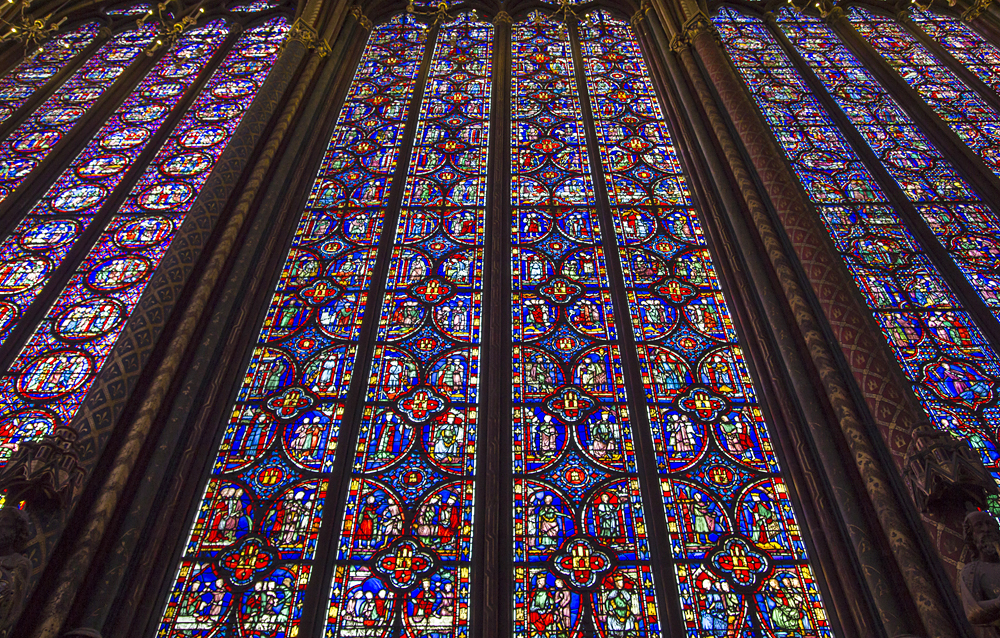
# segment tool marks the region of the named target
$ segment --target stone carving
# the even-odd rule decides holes
[[[26,514],[15,507],[5,507],[0,510],[0,630],[7,629],[19,616],[27,594],[28,580],[31,570],[30,561],[22,551],[30,538],[30,523]]]
[[[5,490],[8,501],[14,503],[24,500],[31,502],[49,503],[54,502],[63,507],[70,502],[81,484],[85,473],[79,462],[79,458],[75,443],[77,432],[65,427],[58,427],[53,434],[34,441],[23,441],[0,472],[0,489]]]
[[[996,494],[996,483],[985,469],[977,453],[965,442],[949,434],[925,425],[914,430],[904,461],[906,469],[904,479],[916,504],[921,511],[942,513],[949,508],[958,508],[962,511],[985,507],[987,495]]]
[[[966,546],[973,559],[962,570],[959,577],[961,594],[966,615],[980,638],[1000,638],[1000,525],[989,513],[981,511],[972,511],[965,517],[964,532]]]

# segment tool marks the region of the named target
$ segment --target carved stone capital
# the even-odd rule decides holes
[[[54,433],[37,440],[21,442],[0,473],[0,489],[5,490],[9,504],[24,500],[30,502],[55,503],[62,507],[67,506],[80,488],[85,472],[79,461],[79,456],[75,443],[77,436],[75,431],[66,427],[57,427]]]
[[[497,13],[492,22],[494,25],[501,24],[508,24],[508,25],[512,23],[512,18],[510,14],[503,10]]]
[[[360,6],[358,5],[353,5],[350,9],[351,15],[355,17],[360,26],[369,32],[372,30],[373,25],[370,19],[364,15]]]
[[[671,50],[678,51],[689,46],[695,37],[704,32],[711,33],[717,41],[721,41],[718,32],[710,18],[703,11],[699,11],[683,24],[679,33],[674,35],[671,39],[670,44]]]
[[[997,493],[997,486],[991,475],[987,472],[978,455],[967,443],[928,425],[924,425],[914,431],[904,459],[905,466],[904,479],[915,503],[921,511],[930,512],[958,507],[964,509],[967,502],[977,507],[986,507],[986,497]]]
[[[320,57],[324,57],[329,54],[331,50],[328,42],[320,37],[318,32],[299,17],[293,24],[286,39],[286,44],[293,41],[298,41],[303,44],[306,48],[315,48]],[[359,23],[364,24],[359,17]],[[366,22],[368,18],[364,18]]]
[[[971,22],[977,19],[991,4],[992,0],[975,0],[975,2],[961,14],[960,19],[966,22]]]

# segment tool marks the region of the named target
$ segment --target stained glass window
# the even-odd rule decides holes
[[[9,196],[48,155],[59,141],[111,86],[118,77],[155,37],[155,28],[148,27],[141,29],[130,29],[119,34],[105,44],[47,100],[7,138],[0,143],[0,201]],[[4,325],[0,318],[0,326]]]
[[[124,204],[112,217],[95,220],[108,194],[184,92],[203,69],[228,32],[221,20],[188,32],[173,47],[32,212],[3,246],[12,257],[2,266],[26,275],[19,279],[9,273],[4,281],[20,284],[4,300],[21,311],[33,299],[89,223],[102,223],[104,230],[0,382],[0,430],[4,458],[20,440],[45,434],[71,421],[185,215],[272,64],[287,29],[283,18],[276,18],[243,34],[169,137]]]
[[[252,353],[160,625],[160,636],[206,635],[219,625],[266,628],[269,633],[285,636],[297,633],[304,589],[314,568],[317,540],[344,411],[344,396],[353,376],[361,318],[365,308],[378,242],[382,234],[392,177],[403,141],[402,136],[428,29],[411,18],[399,16],[374,30],[360,63],[270,303],[261,335]],[[387,601],[373,592],[364,598],[384,613]],[[262,605],[268,599],[281,605]]]
[[[462,637],[468,633],[476,439],[479,417],[479,389],[487,155],[493,27],[466,14],[438,29],[405,184],[367,388],[339,540],[327,636],[348,636],[401,624],[409,635]]]
[[[912,35],[892,18],[858,7],[853,7],[846,13],[856,29],[867,40],[963,141],[979,155],[996,172],[1000,176],[1000,115],[954,73],[943,64]]]
[[[820,636],[832,635],[796,517],[771,444],[770,437],[687,184],[631,29],[626,23],[595,12],[584,24],[582,34],[587,80],[599,134],[602,165],[635,338],[667,520],[670,548],[687,635],[702,637],[726,634]]]
[[[630,26],[598,11],[571,29],[538,13],[512,26],[512,94],[511,191],[513,376],[511,426],[512,500],[513,632],[519,636],[662,636],[664,598],[653,573],[675,579],[687,636],[830,635],[830,627],[786,488],[688,188]],[[482,412],[484,269],[487,264],[487,165],[493,92],[494,27],[469,13],[427,26],[410,15],[394,17],[374,30],[362,56],[254,346],[163,614],[159,635],[206,635],[219,629],[290,636],[299,632],[306,587],[326,587],[324,636],[465,637],[474,625],[476,471]],[[627,358],[639,363],[640,373],[631,383],[640,414],[629,409]],[[636,436],[652,440],[656,451],[641,459]],[[659,550],[649,534],[653,526],[668,530]],[[366,313],[373,336],[371,346],[360,345]],[[320,528],[333,524],[330,546],[319,543]],[[342,484],[330,482],[341,464],[347,469]],[[379,305],[368,309],[368,295],[378,290]],[[644,462],[656,480],[644,486]]]
[[[512,130],[513,227],[512,282],[514,384],[512,401],[514,530],[514,636],[525,637],[557,632],[567,636],[628,629],[641,635],[660,635],[645,517],[650,511],[642,502],[618,336],[601,238],[602,230],[595,208],[595,193],[571,45],[563,24],[537,14],[513,27]]]
[[[956,169],[910,119],[897,103],[821,20],[794,12],[786,8],[778,11],[778,24],[814,70],[829,93],[852,122],[919,214],[937,236],[984,302],[1000,317],[1000,281],[997,257],[1000,252],[996,237],[1000,232],[1000,219],[985,205]]]
[[[938,427],[965,439],[980,453],[985,466],[1000,480],[995,434],[1000,414],[993,405],[995,380],[1000,374],[1000,360],[899,214],[804,82],[777,42],[759,20],[725,8],[715,18],[730,56],[749,87],[844,260],[925,410]]]
[[[74,30],[51,39],[34,55],[26,58],[11,71],[0,78],[0,122],[6,121],[30,96],[67,65],[97,37],[99,26],[95,23],[88,23]]]
[[[981,80],[996,91],[1000,92],[1000,50],[988,42],[977,32],[961,21],[929,11],[915,8],[909,12],[910,19],[924,32],[940,44],[967,69],[971,71]]]

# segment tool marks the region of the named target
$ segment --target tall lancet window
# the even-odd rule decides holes
[[[497,27],[471,11],[431,20],[409,14],[386,19],[369,37],[287,254],[225,423],[218,424],[219,447],[163,607],[158,636],[258,635],[277,636],[456,638],[478,635],[488,608],[502,607],[500,633],[519,637],[760,636],[831,636],[833,632],[768,428],[695,204],[633,30],[628,23],[600,9],[568,21],[538,11]],[[487,564],[509,576],[503,599],[483,600]],[[511,512],[488,555],[483,510]],[[485,487],[487,460],[501,465],[499,490]],[[497,167],[510,166],[508,187]],[[490,453],[484,441],[501,441]]]

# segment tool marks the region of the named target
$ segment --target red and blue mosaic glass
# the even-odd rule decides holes
[[[151,27],[123,31],[105,44],[48,99],[38,108],[6,139],[0,142],[0,201],[9,196],[48,155],[58,142],[112,85],[119,76],[155,37],[156,31]],[[0,328],[4,325],[3,313],[0,309]]]
[[[4,122],[36,91],[63,69],[97,37],[100,25],[96,23],[87,23],[73,30],[51,39],[35,54],[27,57],[0,79],[0,123]]]
[[[730,636],[832,636],[829,622],[754,388],[681,166],[631,27],[603,11],[589,14],[581,26],[582,47],[619,255],[623,268],[633,334],[637,337],[639,359],[667,519],[667,527],[685,628],[689,637]]]
[[[469,637],[476,446],[479,416],[484,246],[493,26],[467,13],[439,27],[418,118],[412,155],[408,167],[375,344],[339,538],[326,637],[400,635],[431,638]]]
[[[777,12],[778,24],[813,69],[827,90],[875,153],[882,164],[933,232],[986,304],[1000,317],[1000,220],[982,201],[951,163],[922,132],[896,102],[821,20],[783,8]]]
[[[562,24],[537,13],[512,27],[512,307],[513,377],[512,400],[513,478],[514,635],[519,638],[547,636],[652,636],[661,634],[641,496],[619,344],[601,235],[570,39]]]
[[[940,117],[996,174],[1000,176],[1000,115],[981,97],[935,56],[909,32],[894,19],[859,7],[851,7],[846,14],[855,28],[885,59]]]
[[[69,425],[92,384],[195,197],[272,64],[287,28],[281,18],[247,31],[207,83],[203,91],[165,143],[120,210],[108,222],[101,237],[76,270],[8,371],[0,380],[0,433],[7,455],[21,440],[49,433],[54,427]],[[200,51],[206,60],[227,35],[222,22],[191,32],[180,40],[165,60],[167,65],[186,64],[192,51]],[[210,107],[222,102],[239,106],[222,119]],[[187,197],[162,198],[160,194],[167,185],[173,194],[178,184]],[[190,68],[190,73],[196,75],[201,65]]]
[[[964,439],[980,454],[985,465],[999,481],[1000,474],[995,433],[1000,421],[1000,407],[997,403],[1000,380],[1000,360],[912,234],[906,228],[879,187],[761,21],[724,8],[715,20],[731,58],[743,77],[832,238],[909,381],[932,422],[942,430]]]
[[[323,514],[344,406],[343,401],[353,374],[359,333],[389,192],[428,29],[408,16],[399,16],[376,28],[369,39],[268,307],[261,334],[249,357],[250,361],[222,437],[220,447],[161,621],[159,636],[207,637],[221,633],[288,638],[298,634],[304,591],[313,570],[319,526]]]
[[[227,28],[219,21],[186,36],[158,63],[129,98],[120,106],[84,149],[0,245],[0,343],[5,342],[27,308],[41,293],[63,261],[165,120],[226,36]],[[143,42],[149,42],[155,35],[155,29],[148,29],[138,39],[132,31],[127,44],[107,50],[110,56],[123,49],[129,59],[142,51]],[[98,55],[95,69],[115,68]],[[105,311],[94,316],[110,317]],[[100,321],[92,327],[98,329]]]

